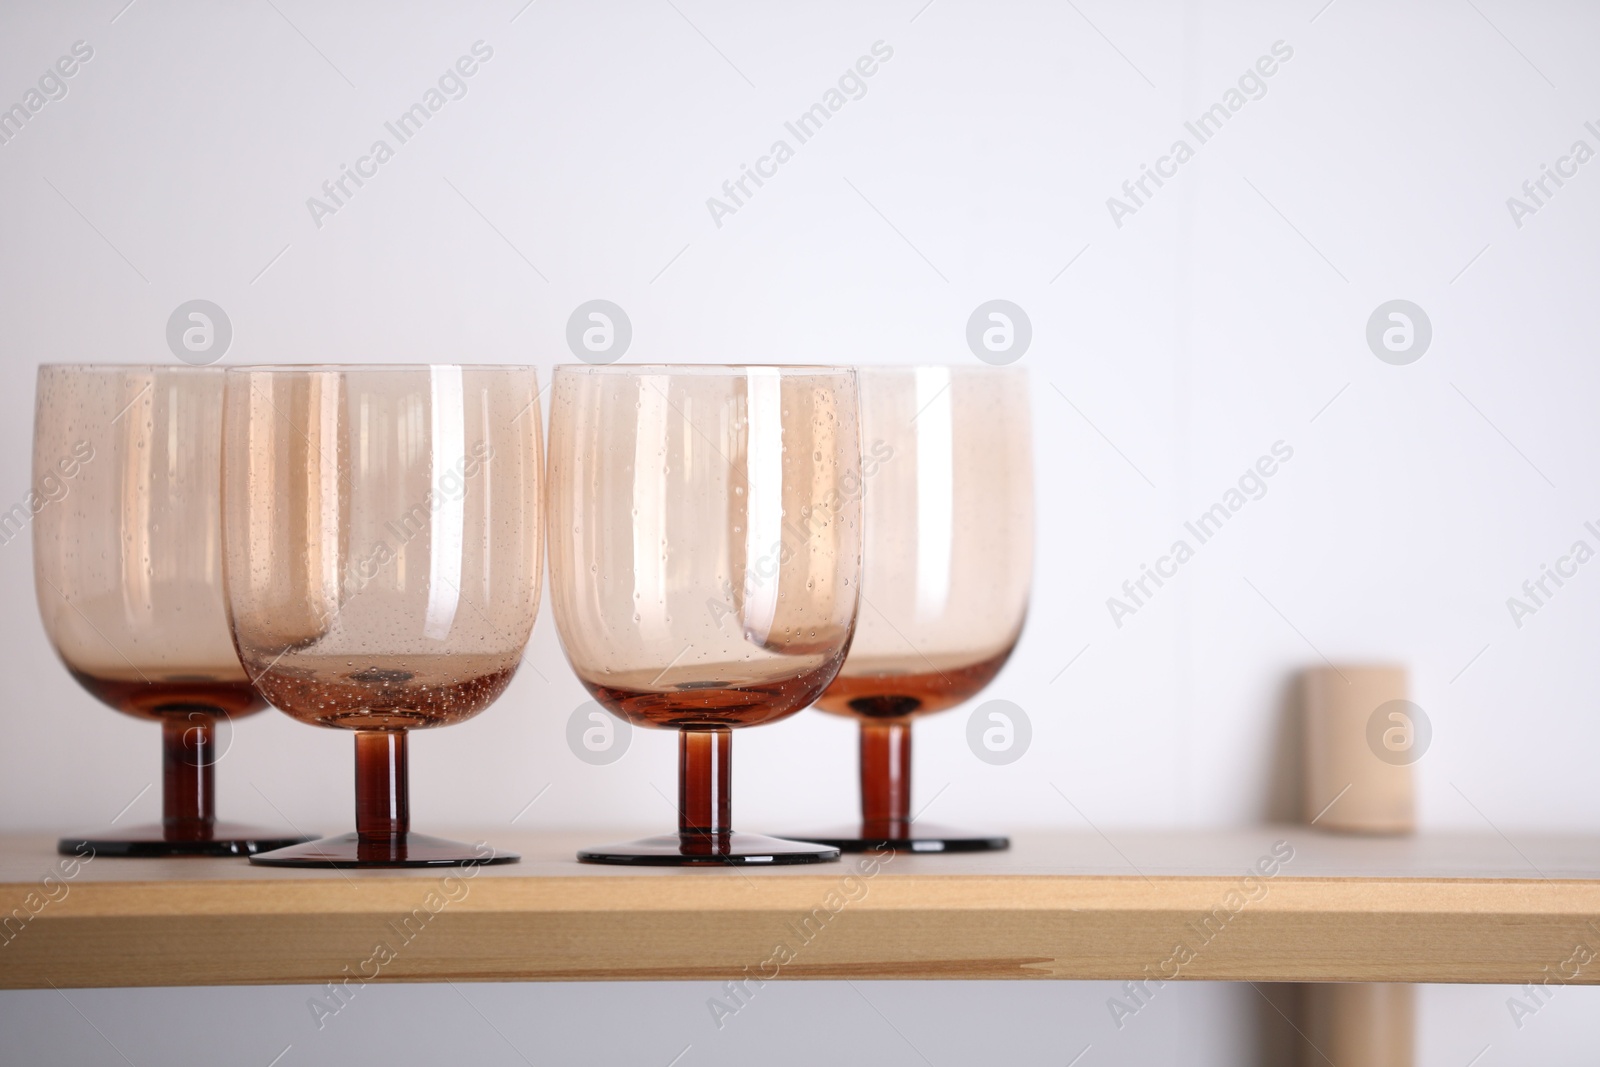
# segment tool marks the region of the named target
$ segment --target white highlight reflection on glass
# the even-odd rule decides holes
[[[954,519],[953,488],[954,473],[953,418],[950,371],[942,367],[921,367],[915,371],[916,439],[917,551],[916,615],[923,619],[936,619],[944,612],[950,591]]]
[[[637,419],[635,428],[632,533],[634,602],[639,621],[635,624],[643,636],[654,639],[665,633],[666,570],[661,554],[667,538],[667,518],[665,511],[669,497],[666,487],[669,419],[673,411],[666,392],[671,383],[668,375],[640,375],[637,384]]]
[[[342,378],[337,372],[312,374],[310,383],[312,408],[318,420],[315,430],[316,442],[308,459],[317,465],[316,477],[308,480],[318,487],[317,502],[320,533],[317,540],[318,551],[311,565],[320,567],[321,592],[326,611],[333,617],[344,604],[345,595],[340,573],[344,562],[340,555],[340,517],[342,508],[338,440],[342,407]]]
[[[465,516],[465,485],[459,482],[465,467],[464,391],[461,367],[432,364],[430,374],[432,508],[434,512],[430,542],[430,579],[423,633],[428,639],[445,640],[451,631],[459,603]],[[452,494],[441,484],[447,473],[454,473],[457,490]]]
[[[776,615],[783,516],[783,456],[782,385],[777,368],[747,367],[746,494],[746,562],[745,589],[743,628],[747,641],[762,645],[767,644]]]

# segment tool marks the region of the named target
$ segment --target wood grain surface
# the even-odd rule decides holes
[[[459,980],[1027,978],[1286,981],[1529,982],[1559,971],[1576,983],[1600,977],[1600,837],[1542,835],[1425,835],[1409,838],[1349,838],[1286,825],[1224,832],[1017,833],[1009,853],[846,857],[840,863],[773,869],[631,869],[577,864],[576,847],[628,836],[615,833],[493,834],[493,845],[522,853],[521,864],[458,870],[324,872],[259,868],[235,859],[93,860],[72,866],[47,837],[0,837],[0,988]]]

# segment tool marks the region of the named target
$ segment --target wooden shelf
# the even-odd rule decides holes
[[[242,860],[92,860],[71,877],[42,881],[60,862],[48,837],[0,837],[0,917],[37,911],[21,928],[14,918],[0,940],[0,988],[84,987],[360,981],[702,979],[758,977],[859,979],[1140,978],[1282,981],[1526,982],[1571,958],[1578,943],[1600,948],[1600,838],[1584,836],[1427,835],[1401,839],[1340,838],[1298,826],[1227,831],[1016,834],[1009,853],[895,856],[868,874],[851,855],[836,864],[767,869],[628,869],[577,864],[574,849],[618,837],[610,833],[492,834],[495,845],[522,853],[521,864],[480,868],[472,878],[447,883],[450,870],[325,872],[255,868]],[[1243,880],[1278,843],[1294,853],[1272,876]],[[1594,982],[1599,971],[1585,967],[1577,981]]]

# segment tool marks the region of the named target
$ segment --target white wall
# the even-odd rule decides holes
[[[1104,1005],[1124,992],[1114,982],[802,982],[768,984],[718,1030],[706,1005],[727,995],[717,982],[394,985],[364,986],[318,1030],[308,1005],[321,987],[293,986],[11,992],[0,996],[0,1026],[8,1063],[201,1067],[223,1062],[258,1067],[337,1067],[349,1064],[473,1063],[487,1067],[579,1063],[693,1067],[748,1064],[945,1065],[988,1063],[1089,1067],[1184,1065],[1228,1067],[1251,1063],[1290,1067],[1299,1052],[1322,1064],[1266,997],[1248,984],[1192,983],[1167,986],[1119,1030]],[[1427,986],[1418,998],[1418,1067],[1540,1064],[1544,1067],[1591,1065],[1597,991],[1592,987],[1564,988],[1516,1030],[1503,1005],[1514,990],[1484,986]]]
[[[964,747],[965,710],[919,725],[916,798],[933,818],[981,826],[1082,825],[1052,782],[1100,827],[1238,823],[1282,811],[1285,679],[1320,659],[1402,659],[1436,731],[1418,770],[1425,827],[1600,829],[1592,778],[1600,724],[1592,713],[1600,565],[1585,568],[1518,629],[1505,602],[1600,518],[1591,478],[1600,385],[1592,315],[1600,162],[1588,164],[1519,228],[1505,201],[1581,138],[1600,151],[1600,76],[1591,59],[1600,13],[1581,3],[1103,3],[764,4],[734,12],[697,0],[592,6],[546,0],[469,5],[170,4],[113,0],[90,7],[8,4],[0,12],[0,105],[9,105],[79,39],[95,54],[0,154],[0,499],[28,491],[33,369],[41,361],[166,362],[165,320],[179,302],[205,297],[227,309],[236,333],[226,361],[569,361],[564,324],[579,302],[602,296],[625,307],[635,327],[628,361],[969,362],[964,323],[980,301],[1006,297],[1030,314],[1039,489],[1036,601],[1018,653],[987,694],[1020,703],[1034,721],[1033,748],[1019,763],[991,768]],[[419,826],[503,825],[549,784],[517,825],[669,824],[673,739],[649,733],[612,767],[587,767],[566,750],[564,722],[585,695],[567,670],[546,614],[526,669],[500,703],[470,723],[416,739],[414,812]],[[0,830],[101,824],[157,776],[156,732],[94,704],[58,666],[37,623],[27,538],[0,547],[0,724]],[[220,774],[226,815],[339,830],[351,820],[350,740],[270,711],[241,724]],[[848,818],[855,806],[852,726],[807,712],[738,738],[738,822],[766,830]],[[1295,457],[1159,595],[1118,629],[1106,600],[1280,439]],[[320,229],[305,203],[479,39],[495,50],[467,87]],[[716,226],[704,203],[880,39],[894,58],[742,208]],[[1105,203],[1280,40],[1294,56],[1138,213],[1114,223]],[[1395,297],[1420,303],[1433,323],[1432,348],[1408,367],[1380,363],[1363,336],[1372,310]],[[123,818],[157,817],[157,788]]]

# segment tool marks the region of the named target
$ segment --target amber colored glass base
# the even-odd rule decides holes
[[[833,846],[845,852],[858,853],[889,848],[899,852],[928,853],[990,851],[1004,850],[1010,847],[1010,839],[1003,835],[977,833],[928,823],[892,823],[865,823],[848,827],[837,827],[821,832],[802,835],[808,840]]]
[[[163,820],[159,823],[112,829],[90,835],[61,837],[57,846],[62,855],[79,855],[92,848],[94,856],[127,857],[208,856],[246,856],[308,841],[310,836],[280,828],[268,828],[217,820],[214,815],[215,769],[218,758],[215,727],[217,716],[226,710],[170,710],[163,722]]]
[[[731,729],[724,727],[679,730],[679,832],[578,851],[581,862],[651,866],[765,866],[838,860],[840,852],[837,848],[806,841],[789,840],[731,831]]]
[[[862,721],[860,735],[860,775],[863,819],[859,824],[806,835],[806,839],[833,845],[845,852],[863,852],[888,848],[903,852],[926,853],[989,851],[1009,849],[1009,839],[1002,835],[976,833],[913,820],[911,809],[911,724],[908,719],[884,722]]]
[[[580,850],[577,856],[581,862],[653,866],[748,865],[764,866],[807,863],[837,860],[841,854],[839,848],[808,841],[798,841],[730,831],[718,834],[685,832],[655,836],[629,842]]]
[[[162,824],[150,824],[79,836],[62,837],[58,843],[58,851],[64,855],[81,855],[92,849],[93,856],[141,858],[179,856],[247,856],[298,844],[311,840],[306,835],[275,829],[228,822],[213,822],[205,825],[172,831]]]
[[[253,864],[276,867],[325,868],[474,866],[518,862],[519,855],[499,851],[482,841],[474,845],[410,832],[407,733],[402,730],[389,731],[360,731],[355,734],[356,832],[300,844],[249,857]]]
[[[251,863],[263,866],[333,868],[477,866],[517,862],[521,858],[513,853],[500,852],[485,844],[474,845],[410,832],[363,840],[357,832],[326,838],[251,856]]]

